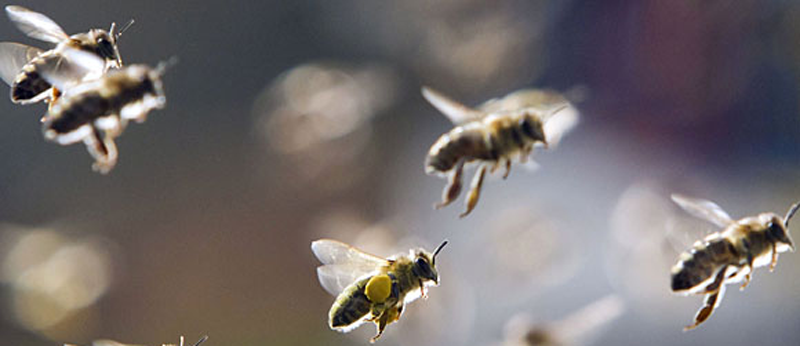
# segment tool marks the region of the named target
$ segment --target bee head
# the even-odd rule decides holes
[[[112,34],[104,30],[100,29],[92,29],[89,34],[95,48],[95,53],[99,56],[108,61],[112,61],[117,64],[117,68],[121,66],[121,60],[119,57],[118,50],[116,44],[116,38],[113,34],[115,27],[112,23],[111,31],[112,29]]]
[[[117,32],[116,23],[112,23],[110,29],[107,31],[100,29],[94,29],[90,31],[90,35],[96,48],[96,53],[103,58],[113,62],[115,68],[121,68],[123,64],[119,52],[118,45],[118,41],[122,34],[134,23],[133,19]]]
[[[424,251],[418,251],[414,260],[412,271],[415,275],[423,279],[430,280],[437,284],[438,284],[438,273],[435,267],[435,263],[436,257],[441,250],[448,242],[446,240],[438,246],[432,255]]]
[[[530,139],[536,141],[540,141],[546,144],[547,143],[543,128],[542,122],[533,114],[529,113],[525,113],[523,117],[519,121],[519,125],[521,129],[523,134]]]
[[[794,245],[788,231],[789,221],[800,208],[800,202],[793,205],[788,211],[785,217],[781,221],[780,217],[776,216],[773,217],[768,224],[769,229],[769,233],[773,238],[782,243],[788,245],[791,250],[794,251]]]

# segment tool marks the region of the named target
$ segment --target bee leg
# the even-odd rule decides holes
[[[105,136],[115,138],[120,136],[123,132],[127,126],[129,120],[118,117],[116,118],[119,120],[116,125],[112,128],[105,131]]]
[[[694,323],[684,328],[684,332],[695,328],[708,319],[711,315],[716,307],[718,307],[724,294],[724,290],[723,281],[725,277],[727,266],[723,266],[718,272],[714,281],[706,289],[707,294],[704,301],[704,305],[697,313],[694,320]]]
[[[118,154],[116,146],[113,137],[109,136],[101,136],[101,133],[95,127],[92,134],[84,139],[84,142],[90,155],[96,160],[92,167],[94,171],[96,171],[102,174],[108,174],[117,162]]]
[[[532,146],[527,146],[520,151],[520,163],[526,163],[532,151]]]
[[[503,176],[504,181],[509,175],[511,170],[511,164],[512,164],[510,159],[507,159],[505,162],[505,172]]]
[[[59,98],[61,94],[61,93],[57,88],[53,87],[50,89],[52,90],[51,95],[48,101],[47,100],[48,106],[48,113],[45,114],[40,120],[43,124],[46,120],[48,116],[50,111],[55,103]]]
[[[773,272],[777,264],[778,256],[777,246],[774,242],[772,245],[772,257],[769,268],[770,272]]]
[[[480,193],[487,169],[486,165],[481,165],[478,171],[473,178],[470,191],[467,198],[466,205],[466,209],[459,217],[463,218],[469,214],[474,208],[476,206],[479,199]]]
[[[740,286],[740,290],[744,290],[749,284],[751,280],[752,277],[753,267],[754,258],[753,258],[752,254],[748,254],[747,257],[747,267],[745,267],[749,270],[748,272],[745,276],[743,284]]]
[[[427,293],[425,289],[425,287],[422,281],[423,280],[419,280],[419,281],[421,296],[423,299],[427,299]]]
[[[376,342],[382,335],[386,326],[394,320],[390,321],[391,314],[388,312],[394,309],[388,309],[383,312],[380,316],[376,317],[376,322],[378,331],[376,335],[369,340],[371,344]]]
[[[451,173],[448,183],[443,192],[442,202],[438,203],[434,206],[436,210],[442,208],[453,202],[459,195],[461,191],[463,183],[463,173],[464,161],[460,161],[456,166],[454,172]]]

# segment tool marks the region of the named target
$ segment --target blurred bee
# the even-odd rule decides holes
[[[92,346],[139,346],[137,345],[127,344],[112,340],[108,339],[99,339],[101,340],[96,340],[92,342]],[[203,343],[208,339],[207,334],[197,341],[193,346],[198,346]],[[185,342],[184,336],[180,336],[179,342],[178,346],[184,346],[184,340]],[[161,344],[164,346],[176,346],[173,344]],[[68,343],[63,346],[76,346],[78,345],[68,344]]]
[[[624,301],[616,295],[610,295],[587,305],[564,318],[555,321],[541,322],[536,322],[526,313],[516,315],[506,322],[505,331],[505,341],[495,346],[561,346],[590,344],[589,340],[597,337],[612,322],[619,318],[626,309]]]
[[[445,240],[432,254],[422,249],[411,250],[408,255],[399,255],[384,259],[365,253],[346,244],[333,240],[323,239],[312,242],[311,248],[314,254],[324,265],[317,268],[318,279],[325,290],[337,297],[329,312],[329,327],[340,332],[349,332],[365,322],[374,322],[377,327],[377,334],[369,342],[374,343],[382,334],[386,326],[400,318],[405,305],[421,297],[426,297],[426,287],[438,285],[439,277],[435,265],[436,256],[447,243]]]
[[[757,216],[733,220],[722,208],[710,201],[686,197],[681,195],[672,194],[672,200],[691,215],[722,227],[723,231],[711,234],[701,241],[697,241],[690,250],[681,254],[678,263],[671,269],[671,287],[674,292],[685,294],[706,294],[704,304],[695,316],[694,322],[683,330],[693,329],[710,317],[714,309],[719,306],[724,293],[724,284],[742,282],[740,289],[744,289],[750,281],[753,269],[769,264],[771,272],[776,267],[779,252],[795,249],[792,240],[788,233],[788,222],[800,207],[800,203],[794,204],[783,218],[773,213],[762,213]]]
[[[64,92],[62,96],[53,102],[43,125],[43,132],[45,139],[65,146],[82,140],[95,160],[93,169],[103,174],[108,173],[116,164],[118,155],[114,139],[122,133],[130,120],[140,123],[145,121],[147,115],[151,110],[164,108],[166,101],[161,78],[169,63],[161,63],[156,69],[143,65],[132,65],[112,70],[98,78],[90,81],[77,82],[75,77],[104,69],[104,61],[92,54],[76,50],[65,50],[62,54],[65,60],[58,66],[42,67],[42,74],[45,80]]]
[[[442,202],[434,206],[438,209],[448,205],[458,197],[461,191],[464,165],[473,162],[478,162],[479,168],[472,181],[470,190],[466,203],[466,209],[459,217],[467,216],[476,206],[487,169],[493,172],[500,166],[505,166],[504,180],[509,174],[513,157],[517,154],[521,163],[525,163],[538,142],[546,148],[557,143],[562,135],[577,124],[578,117],[577,112],[566,99],[554,93],[544,94],[540,91],[524,90],[509,95],[499,100],[491,100],[477,109],[473,109],[450,99],[442,94],[427,87],[422,87],[422,94],[430,103],[445,115],[456,125],[454,129],[444,134],[433,144],[426,158],[425,167],[426,174],[447,176],[449,181],[443,192]]]
[[[28,104],[38,102],[49,98],[53,100],[59,96],[59,91],[52,88],[51,84],[41,76],[41,70],[43,66],[54,66],[60,64],[62,53],[67,49],[73,49],[83,51],[97,56],[105,61],[104,68],[93,75],[79,77],[89,79],[98,77],[109,68],[120,68],[122,64],[117,43],[122,34],[134,21],[129,22],[118,34],[116,30],[116,26],[113,22],[108,32],[102,29],[92,29],[87,32],[75,34],[71,36],[67,35],[59,25],[46,16],[23,7],[14,5],[4,7],[11,21],[24,33],[35,39],[55,44],[54,48],[46,51],[19,43],[7,42],[0,42],[0,77],[11,86],[11,101],[20,104]]]

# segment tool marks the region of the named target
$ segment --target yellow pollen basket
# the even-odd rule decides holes
[[[384,274],[380,274],[372,277],[367,283],[365,289],[365,293],[368,299],[373,302],[378,303],[383,303],[390,296],[392,284],[391,279],[388,275]]]

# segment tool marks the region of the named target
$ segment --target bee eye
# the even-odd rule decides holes
[[[524,135],[532,139],[541,140],[540,135],[535,132],[534,126],[532,122],[528,117],[524,117],[520,122],[520,127]]]
[[[100,38],[97,40],[98,50],[98,54],[104,58],[115,59],[115,52],[113,46],[109,41],[104,38]]]
[[[532,133],[532,127],[528,119],[523,119],[520,121],[520,125],[523,131],[526,135],[531,135]]]
[[[428,261],[421,257],[416,259],[415,264],[418,273],[417,274],[423,277],[429,278],[433,275],[432,271],[429,264],[428,265]]]

